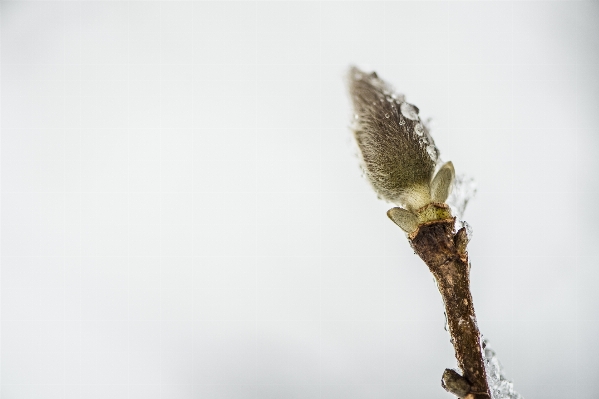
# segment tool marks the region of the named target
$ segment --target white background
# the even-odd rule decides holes
[[[1,203],[1,380],[2,398],[326,398],[451,398],[438,383],[445,367],[456,367],[438,293],[427,267],[413,254],[404,235],[384,214],[390,205],[380,201],[361,177],[348,126],[352,114],[343,78],[349,64],[375,70],[434,120],[432,133],[444,159],[476,179],[479,191],[464,215],[475,231],[470,247],[473,294],[480,326],[524,398],[596,398],[599,385],[598,209],[599,57],[599,5],[581,2],[354,2],[18,2],[1,3]]]

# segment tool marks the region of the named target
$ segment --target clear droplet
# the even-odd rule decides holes
[[[469,241],[472,239],[473,235],[473,230],[471,226],[466,221],[462,221],[462,224],[465,229],[466,229],[467,237]]]
[[[464,175],[456,175],[452,186],[451,193],[446,203],[452,207],[452,213],[459,220],[462,216],[468,203],[474,196],[477,190],[475,180]]]
[[[417,135],[422,136],[424,135],[424,127],[421,123],[417,123],[414,128],[414,132],[415,131]]]
[[[514,386],[512,382],[506,378],[503,368],[497,357],[496,353],[492,349],[486,339],[482,342],[482,348],[484,355],[484,362],[487,379],[492,399],[523,399],[523,397],[514,390]]]
[[[426,151],[427,149],[427,152],[433,161],[436,161],[437,159],[437,152],[435,146],[432,145],[428,145]]]
[[[404,103],[401,103],[400,108],[402,115],[411,120],[418,120],[419,109],[415,106],[406,102],[402,102]]]

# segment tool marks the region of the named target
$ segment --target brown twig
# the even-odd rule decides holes
[[[487,399],[491,398],[486,376],[480,335],[476,321],[469,281],[469,269],[468,255],[466,251],[467,235],[465,228],[455,231],[455,218],[433,221],[423,224],[409,237],[411,245],[414,250],[428,266],[435,279],[444,302],[448,325],[458,364],[470,386],[469,392],[465,397],[469,399]]]

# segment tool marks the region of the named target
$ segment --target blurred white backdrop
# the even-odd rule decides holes
[[[361,177],[348,126],[352,115],[343,77],[349,64],[377,71],[434,121],[432,133],[444,159],[476,179],[479,191],[464,215],[475,231],[470,247],[473,294],[481,331],[490,339],[516,388],[526,398],[596,398],[599,387],[599,316],[597,229],[599,101],[599,5],[589,2],[5,2],[1,2],[1,302],[1,389],[3,398],[298,398],[451,398],[439,385],[443,369],[455,366],[440,297],[426,266],[413,254],[404,235],[384,214],[390,205],[380,201]]]

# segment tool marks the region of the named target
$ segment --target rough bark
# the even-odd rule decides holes
[[[427,265],[435,278],[444,303],[447,320],[456,358],[463,375],[471,385],[470,392],[465,397],[469,399],[487,399],[491,398],[486,376],[480,335],[476,321],[474,308],[470,291],[468,256],[466,250],[467,238],[465,229],[461,229],[456,233],[454,228],[455,218],[424,223],[410,238],[412,247]]]

